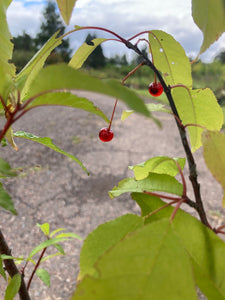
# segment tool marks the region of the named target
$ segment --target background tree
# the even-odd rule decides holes
[[[41,48],[44,43],[56,32],[57,32],[58,30],[60,35],[64,34],[65,30],[65,26],[64,26],[60,16],[57,12],[56,9],[56,4],[53,2],[48,1],[43,13],[44,19],[40,27],[40,31],[37,34],[35,40],[35,45],[37,49]],[[64,61],[68,62],[70,58],[71,51],[69,43],[69,39],[64,39],[61,44],[52,53],[47,63],[51,63],[59,61]]]
[[[107,58],[107,63],[110,64],[120,67],[123,66],[128,66],[128,63],[127,58],[125,54],[123,56],[119,56],[117,53],[115,56],[111,57],[108,60]]]
[[[215,57],[215,61],[216,60],[222,63],[223,64],[225,64],[225,51],[221,52]]]
[[[132,64],[137,65],[139,65],[143,60],[141,56],[136,54],[135,55],[133,61],[132,59]],[[142,54],[144,54],[147,58],[149,53],[149,52],[147,47],[143,47],[145,48],[141,49]]]
[[[91,54],[86,61],[84,65],[86,67],[97,68],[101,68],[105,67],[106,63],[106,59],[103,53],[103,50],[101,45],[99,45]],[[92,45],[92,40],[96,38],[96,37],[95,33],[94,35],[88,34],[85,40],[86,43],[90,45]]]
[[[23,32],[23,34],[13,38],[14,48],[14,50],[12,60],[15,65],[16,65],[17,71],[18,72],[21,70],[32,57],[35,53],[35,44],[34,40],[30,35],[25,32]]]

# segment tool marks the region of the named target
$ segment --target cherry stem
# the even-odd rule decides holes
[[[125,44],[126,42],[126,40],[116,33],[108,29],[102,27],[90,26],[85,26],[83,27],[77,28],[70,31],[69,31],[63,35],[61,36],[61,40],[62,39],[68,35],[77,31],[91,29],[102,31],[106,32],[113,35],[117,38],[119,39],[115,41],[119,41]]]
[[[124,85],[125,81],[140,68],[146,63],[144,62],[141,63],[131,71],[126,76],[122,81],[122,85]],[[113,110],[110,122],[108,128],[109,131],[111,128],[112,122],[114,117],[115,111],[118,101],[118,99],[116,99]]]
[[[108,128],[108,132],[111,128],[112,123],[114,116],[115,112],[118,101],[118,99],[116,99],[113,110],[110,122]]]
[[[137,34],[128,39],[127,41],[129,41],[129,42],[139,36],[147,33],[149,34],[150,30],[146,31],[144,31]]]

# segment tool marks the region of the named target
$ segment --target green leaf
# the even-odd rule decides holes
[[[6,282],[7,279],[5,271],[3,265],[2,259],[0,256],[0,274],[5,280]]]
[[[97,276],[96,270],[94,266],[97,260],[108,250],[115,245],[121,240],[129,233],[135,230],[143,224],[142,219],[136,215],[127,214],[106,223],[99,225],[95,230],[91,232],[85,240],[81,251],[80,258],[80,272],[78,276],[78,280],[82,280],[85,275]]]
[[[159,30],[149,31],[149,40],[152,51],[154,64],[157,69],[162,72],[165,82],[169,85],[183,84],[189,87],[193,86],[192,85],[191,67],[189,59],[186,55],[184,50],[180,44],[170,35],[162,31]]]
[[[28,109],[32,107],[48,105],[54,105],[67,106],[83,110],[99,116],[104,120],[109,123],[110,122],[106,115],[97,107],[90,101],[85,98],[76,96],[75,94],[72,94],[68,92],[62,91],[58,92],[53,92],[42,95],[37,98],[27,107]]]
[[[72,68],[77,69],[81,68],[83,64],[91,53],[103,42],[108,40],[107,39],[101,38],[96,38],[91,41],[92,43],[92,45],[85,43],[80,47],[78,49],[75,53],[71,59],[69,63],[69,66],[74,67]]]
[[[76,0],[57,0],[57,4],[60,11],[60,13],[63,19],[67,26],[68,25],[69,25],[70,20],[74,6],[75,6]]]
[[[123,180],[119,182],[118,187],[116,185],[109,193],[110,197],[112,198],[117,197],[125,193],[149,191],[160,191],[170,193],[181,196],[183,191],[183,187],[181,183],[180,183],[173,177],[168,175],[162,174],[151,173],[148,177],[138,181],[133,178],[128,178]]]
[[[66,255],[65,254],[64,250],[62,246],[58,244],[55,244],[54,246],[62,255]]]
[[[179,114],[182,121],[183,125],[190,124],[196,124],[204,127],[210,130],[220,130],[224,122],[224,118],[222,110],[218,103],[216,98],[212,91],[209,88],[203,89],[188,90],[184,88],[181,87],[172,89],[172,93],[174,100],[176,106]],[[202,146],[201,135],[204,129],[196,126],[188,126],[188,130],[192,147],[192,151],[195,151]]]
[[[57,233],[61,231],[67,230],[64,228],[59,228],[55,230],[50,233],[50,237],[52,237]]]
[[[204,38],[199,54],[199,55],[208,49],[210,45],[216,41],[221,35],[225,30],[225,20],[224,16],[225,12],[225,6],[223,0],[192,0],[192,15],[195,22],[203,34]]]
[[[61,255],[64,255],[60,252],[53,254],[45,257],[41,259],[41,262],[39,263],[43,263],[43,262],[48,260],[54,257]]]
[[[24,261],[29,261],[33,263],[35,267],[36,263],[33,259],[25,259],[22,255],[21,257],[17,257],[6,255],[4,255],[4,254],[0,256],[3,260],[10,260],[8,259],[14,260],[15,264],[20,264]]]
[[[18,151],[19,149],[15,142],[13,138],[13,131],[11,127],[7,130],[7,131],[5,135],[5,138],[7,138],[8,143],[12,146],[14,150]]]
[[[48,137],[40,137],[33,135],[33,134],[22,131],[18,131],[14,133],[14,136],[17,137],[27,139],[36,142],[45,146],[51,149],[68,157],[76,162],[81,166],[83,170],[87,172],[87,174],[88,174],[87,170],[81,162],[77,158],[70,154],[62,150],[52,143],[51,139]]]
[[[224,134],[219,132],[205,131],[202,135],[203,147],[203,155],[207,166],[215,178],[221,185],[223,189],[224,191],[225,189],[225,175],[224,177],[225,171],[225,136]],[[223,201],[223,206],[225,206],[225,194],[224,192]]]
[[[150,112],[160,111],[161,112],[171,113],[172,112],[168,109],[166,109],[164,104],[159,103],[157,104],[153,103],[150,103],[146,104],[146,106]],[[121,120],[123,121],[127,118],[132,114],[135,112],[132,110],[126,110],[122,112]]]
[[[43,46],[27,64],[15,78],[16,82],[16,83],[23,82],[23,87],[21,95],[21,99],[24,97],[29,90],[32,85],[35,78],[41,69],[42,69],[47,58],[50,54],[54,48],[61,44],[62,40],[61,37],[57,37],[57,36],[59,32],[56,32]]]
[[[13,47],[11,40],[12,37],[9,31],[6,15],[7,9],[11,2],[11,0],[0,0],[0,54],[1,52],[0,61],[0,93],[3,97],[7,96],[5,94],[5,89],[13,76],[15,75],[15,67],[13,64],[9,63],[9,61],[12,57]]]
[[[17,175],[16,171],[11,168],[8,162],[7,162],[1,158],[0,159],[0,177],[13,177]]]
[[[16,257],[8,255],[3,254],[1,255],[0,256],[3,260],[7,260],[5,259],[9,260],[8,259],[14,260],[21,261],[27,260],[22,257]]]
[[[221,258],[225,256],[225,245],[223,241],[211,230],[207,228],[200,222],[195,218],[187,214],[183,213],[177,215],[173,223],[174,230],[183,246],[191,258],[193,267],[194,274],[196,278],[196,282],[203,293],[210,299],[225,299],[225,280],[224,276],[225,272],[225,267],[223,263],[221,263]]]
[[[83,240],[80,236],[74,233],[70,232],[66,233],[62,233],[56,236],[56,238],[63,238],[61,237],[66,238],[64,237],[68,238],[67,237],[71,238],[75,238],[81,240]]]
[[[225,272],[225,265],[221,261],[221,257],[225,257],[225,244],[213,231],[205,227],[199,220],[180,209],[177,212],[172,224],[173,229],[191,259],[193,270],[195,277],[196,283],[203,293],[211,300],[217,299],[220,300],[225,299],[225,280],[224,276]],[[142,210],[142,215],[145,216],[165,204],[161,199],[154,197],[147,195],[133,192],[132,197],[140,206]],[[170,218],[174,208],[168,207],[152,215],[146,220],[146,223],[150,222],[154,222],[163,218]]]
[[[49,223],[38,224],[37,222],[36,226],[39,227],[46,236],[49,236],[50,228],[50,227]]]
[[[175,161],[180,165],[181,169],[183,169],[185,165],[185,158],[172,158],[164,156],[157,156],[159,157],[154,157],[148,160],[147,161],[134,166],[130,166],[129,169],[133,170],[136,180],[141,180],[149,176],[150,173],[165,174],[175,177],[179,172],[177,165],[176,166]]]
[[[79,284],[77,290],[71,300],[101,299],[114,300],[129,300],[156,299],[178,300],[182,299],[189,300],[197,299],[195,288],[195,282],[192,270],[191,261],[178,238],[174,233],[168,220],[161,220],[140,228],[134,232],[118,242],[116,245],[103,254],[95,265],[99,278],[86,276],[83,281]]]
[[[36,274],[42,281],[46,286],[50,287],[50,275],[46,270],[42,268],[38,268],[36,271]]]
[[[0,207],[2,207],[7,210],[11,212],[12,214],[17,215],[17,212],[15,208],[12,200],[10,196],[4,189],[2,183],[0,183]]]
[[[28,260],[30,259],[36,254],[40,251],[52,245],[58,244],[60,242],[67,241],[71,239],[69,238],[52,238],[54,239],[49,239],[43,242],[36,247],[29,253]]]
[[[5,293],[5,298],[3,299],[7,300],[11,300],[15,297],[18,292],[20,288],[21,282],[21,275],[18,273],[14,275],[7,287]]]
[[[108,95],[113,97],[118,98],[126,103],[130,108],[135,110],[135,111],[149,117],[150,114],[145,105],[143,100],[136,94],[134,92],[123,86],[117,80],[112,80],[102,81],[96,78],[90,76],[78,70],[76,70],[64,64],[59,64],[52,66],[48,66],[40,71],[40,72],[33,83],[28,95],[27,95],[26,99],[33,96],[43,92],[50,91],[57,91],[61,90],[65,91],[69,91],[82,90],[96,92]],[[32,102],[34,107],[37,100],[38,102],[38,98]]]

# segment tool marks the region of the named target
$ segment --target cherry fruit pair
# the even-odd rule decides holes
[[[115,108],[117,104],[117,100],[116,100],[113,111],[111,119],[111,121],[108,127],[105,127],[101,129],[99,133],[99,137],[102,142],[108,142],[112,140],[114,135],[112,130],[110,129],[111,127],[112,122],[115,110]],[[151,83],[148,88],[149,89],[149,93],[153,96],[156,97],[160,96],[163,92],[163,88],[160,82],[155,81]]]

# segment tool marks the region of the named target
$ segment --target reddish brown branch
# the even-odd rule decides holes
[[[30,277],[27,285],[27,290],[29,290],[31,283],[35,273],[36,273],[37,270],[40,264],[41,260],[42,259],[47,248],[47,247],[43,249],[39,258]]]
[[[5,267],[10,277],[12,277],[18,273],[19,273],[19,271],[16,266],[13,259],[5,259],[4,262]],[[7,244],[7,243],[3,235],[1,229],[0,231],[0,254],[4,254],[10,256],[11,256],[11,251]],[[21,274],[21,284],[19,292],[20,299],[23,300],[29,300],[31,299],[28,292],[24,279],[24,278]]]

